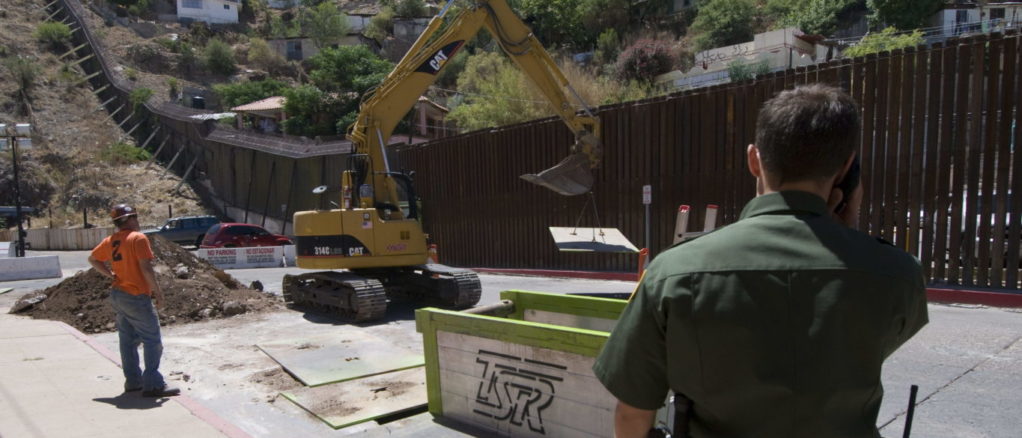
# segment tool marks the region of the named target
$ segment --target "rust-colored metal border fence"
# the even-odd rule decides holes
[[[440,246],[443,262],[466,266],[633,271],[637,260],[634,255],[558,253],[548,232],[547,226],[602,226],[618,228],[638,246],[643,246],[644,222],[641,187],[653,185],[651,248],[657,254],[671,244],[676,211],[681,203],[695,207],[691,228],[702,229],[702,212],[707,204],[719,204],[719,224],[735,222],[744,204],[754,195],[754,183],[746,168],[745,147],[753,141],[756,115],[761,104],[779,91],[812,82],[832,83],[849,91],[862,107],[861,153],[866,194],[859,227],[919,257],[931,283],[1007,289],[1019,289],[1020,214],[1022,210],[1022,160],[1014,146],[1020,115],[1015,103],[1021,101],[1019,38],[1014,32],[961,39],[938,45],[840,61],[769,75],[755,80],[600,108],[605,151],[603,167],[597,171],[593,198],[599,215],[584,211],[587,197],[564,198],[517,178],[548,167],[567,154],[573,137],[558,119],[548,119],[453,137],[399,150],[398,158],[405,168],[416,170],[427,229]]]

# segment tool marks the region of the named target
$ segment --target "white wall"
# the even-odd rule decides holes
[[[179,19],[192,19],[198,21],[203,21],[209,23],[238,23],[238,10],[242,5],[239,3],[228,2],[217,0],[176,0],[177,4],[177,10]],[[189,4],[194,2],[201,3],[202,9],[184,7],[184,4]]]

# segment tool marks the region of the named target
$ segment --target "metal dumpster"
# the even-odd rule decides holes
[[[505,317],[490,316],[428,308],[416,311],[417,330],[423,335],[429,409],[433,416],[483,430],[488,434],[501,436],[584,437],[613,436],[615,399],[594,376],[591,367],[625,305],[625,300],[519,291],[501,292],[501,299],[513,302],[513,311]]]

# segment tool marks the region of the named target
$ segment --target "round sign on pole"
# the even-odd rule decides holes
[[[644,185],[642,194],[643,204],[647,205],[651,205],[652,191],[651,185]]]

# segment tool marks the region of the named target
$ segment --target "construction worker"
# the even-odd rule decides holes
[[[110,294],[110,302],[116,313],[116,324],[118,330],[122,368],[125,379],[125,392],[141,391],[144,397],[161,397],[178,395],[181,390],[167,385],[158,370],[163,350],[157,309],[163,306],[163,292],[158,282],[152,264],[154,257],[148,238],[141,232],[136,210],[125,204],[117,204],[111,210],[111,217],[118,231],[107,237],[93,249],[88,261],[100,273],[113,281]],[[138,349],[140,343],[143,348],[145,370],[140,369]]]
[[[748,169],[757,180],[757,196],[744,207],[739,222],[675,246],[654,258],[595,363],[594,373],[618,401],[614,419],[617,438],[645,437],[670,390],[689,419],[677,427],[673,436],[712,437],[879,437],[876,421],[882,398],[881,367],[884,360],[928,322],[923,274],[917,260],[899,249],[854,230],[862,195],[861,186],[846,185],[845,176],[857,184],[855,153],[860,125],[855,102],[842,90],[821,84],[786,90],[764,104],[759,114],[755,143],[747,148]]]

